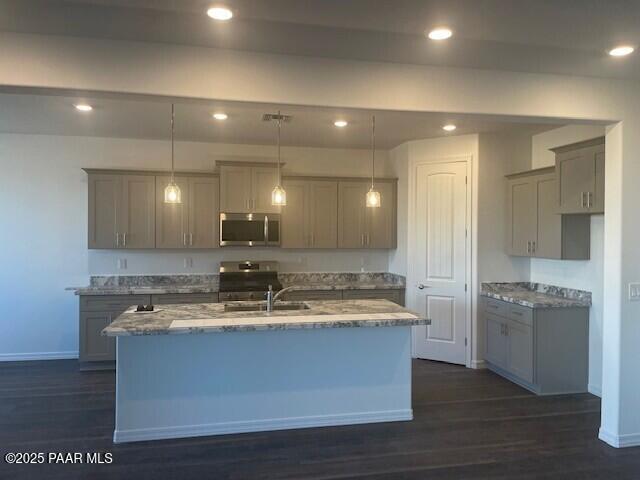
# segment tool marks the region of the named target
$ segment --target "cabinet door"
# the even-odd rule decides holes
[[[280,207],[271,205],[271,194],[278,181],[277,169],[274,167],[251,167],[252,200],[253,211],[259,213],[280,213]]]
[[[190,177],[188,181],[189,186],[188,205],[189,234],[188,243],[191,248],[214,248],[219,246],[219,179],[210,177]]]
[[[309,210],[310,232],[310,241],[313,248],[336,248],[338,244],[338,183],[334,181],[315,181],[310,183],[310,206]]]
[[[121,246],[125,248],[155,248],[155,177],[146,175],[122,175],[122,201],[118,209],[120,214],[119,229],[122,233],[122,239]]]
[[[602,145],[594,152],[595,170],[595,185],[592,197],[592,204],[590,208],[590,213],[604,213],[605,203],[605,154],[604,145]]]
[[[367,221],[365,244],[369,248],[394,248],[396,234],[395,209],[396,205],[395,200],[395,186],[391,183],[379,183],[375,187],[380,192],[381,200],[381,205],[377,208],[366,208]]]
[[[187,214],[189,197],[189,184],[187,179],[183,177],[175,177],[175,181],[181,191],[182,204],[169,204],[164,202],[164,190],[170,181],[170,176],[158,176],[156,179],[156,248],[187,248],[188,218]]]
[[[519,256],[530,256],[530,243],[535,239],[537,227],[536,222],[535,199],[534,182],[529,178],[523,178],[519,179],[514,179],[509,182],[509,203],[508,207],[509,215],[509,254]]]
[[[508,346],[507,351],[507,364],[506,369],[512,374],[529,383],[533,383],[533,331],[532,327],[512,320],[508,320],[506,334],[507,342]]]
[[[220,166],[220,211],[226,213],[248,213],[252,211],[250,203],[251,195],[251,167],[237,166]]]
[[[307,248],[311,246],[311,236],[309,230],[309,182],[304,180],[287,180],[282,182],[287,194],[287,205],[282,207],[281,226],[281,248]]]
[[[551,174],[538,177],[535,180],[536,211],[537,217],[537,234],[534,238],[535,243],[532,254],[536,257],[561,259],[562,255],[562,216],[557,213],[557,183],[555,174]]]
[[[80,348],[79,357],[80,361],[86,362],[93,361],[106,361],[115,360],[115,337],[107,337],[101,335],[101,331],[111,323],[116,316],[110,312],[82,312],[80,315],[80,324],[79,329],[80,337],[79,342]]]
[[[388,300],[397,304],[402,305],[402,290],[388,289],[390,290],[345,290],[343,293],[343,299],[383,299]]]
[[[588,192],[593,192],[595,187],[595,180],[594,176],[595,166],[595,160],[592,154],[592,148],[586,148],[557,154],[556,159],[556,170],[558,177],[559,185],[559,213],[587,213],[586,200],[586,196]]]
[[[122,190],[121,176],[108,174],[89,174],[88,179],[88,248],[92,249],[107,248],[118,248],[120,241],[119,233],[117,229],[118,221],[118,205],[121,200]]]
[[[485,313],[486,327],[486,352],[485,356],[486,360],[495,365],[502,368],[506,368],[507,362],[507,346],[506,337],[504,334],[504,325],[507,321],[498,317]]]
[[[365,248],[365,196],[369,186],[363,182],[339,182],[338,189],[338,248]]]

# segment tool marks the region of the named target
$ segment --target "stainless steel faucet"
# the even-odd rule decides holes
[[[272,312],[275,302],[282,294],[295,288],[295,286],[290,286],[282,289],[278,292],[275,295],[273,291],[272,285],[269,285],[267,295],[266,293],[266,298],[267,312]]]

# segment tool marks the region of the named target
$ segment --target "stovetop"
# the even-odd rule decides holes
[[[247,261],[245,262],[222,262],[220,267],[219,288],[220,292],[267,292],[270,284],[275,292],[282,289],[282,285],[278,279],[276,262],[255,262]]]

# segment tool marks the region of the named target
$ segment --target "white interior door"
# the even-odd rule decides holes
[[[467,297],[465,284],[467,277],[467,235],[467,162],[448,162],[416,165],[415,202],[413,210],[414,243],[411,251],[414,258],[410,258],[412,284],[407,287],[412,290],[413,306],[432,321],[430,326],[416,327],[414,331],[414,353],[417,357],[460,364],[466,364]]]

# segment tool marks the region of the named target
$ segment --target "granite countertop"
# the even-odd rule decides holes
[[[215,274],[193,274],[189,275],[159,275],[97,276],[91,277],[90,285],[85,287],[72,287],[67,289],[74,291],[76,295],[127,295],[201,293],[217,293],[219,289],[219,276]],[[405,289],[404,277],[384,272],[344,273],[303,272],[305,273],[279,273],[279,279],[284,287],[293,286],[298,290],[360,290],[383,289]]]
[[[225,312],[225,304],[221,303],[177,305],[161,305],[159,311],[152,313],[136,313],[133,308],[129,309],[103,330],[102,334],[108,336],[158,335],[177,334],[194,334],[216,332],[303,329],[361,327],[374,327],[428,325],[430,321],[396,304],[386,300],[337,300],[333,301],[312,301],[304,302],[311,308],[303,310],[286,310],[270,312],[260,311]],[[251,305],[264,304],[264,302],[231,302],[227,304]],[[292,302],[278,302],[278,304],[288,304]]]
[[[513,282],[509,283],[482,283],[480,295],[531,308],[554,308],[591,307],[591,292],[537,283],[527,282]]]

